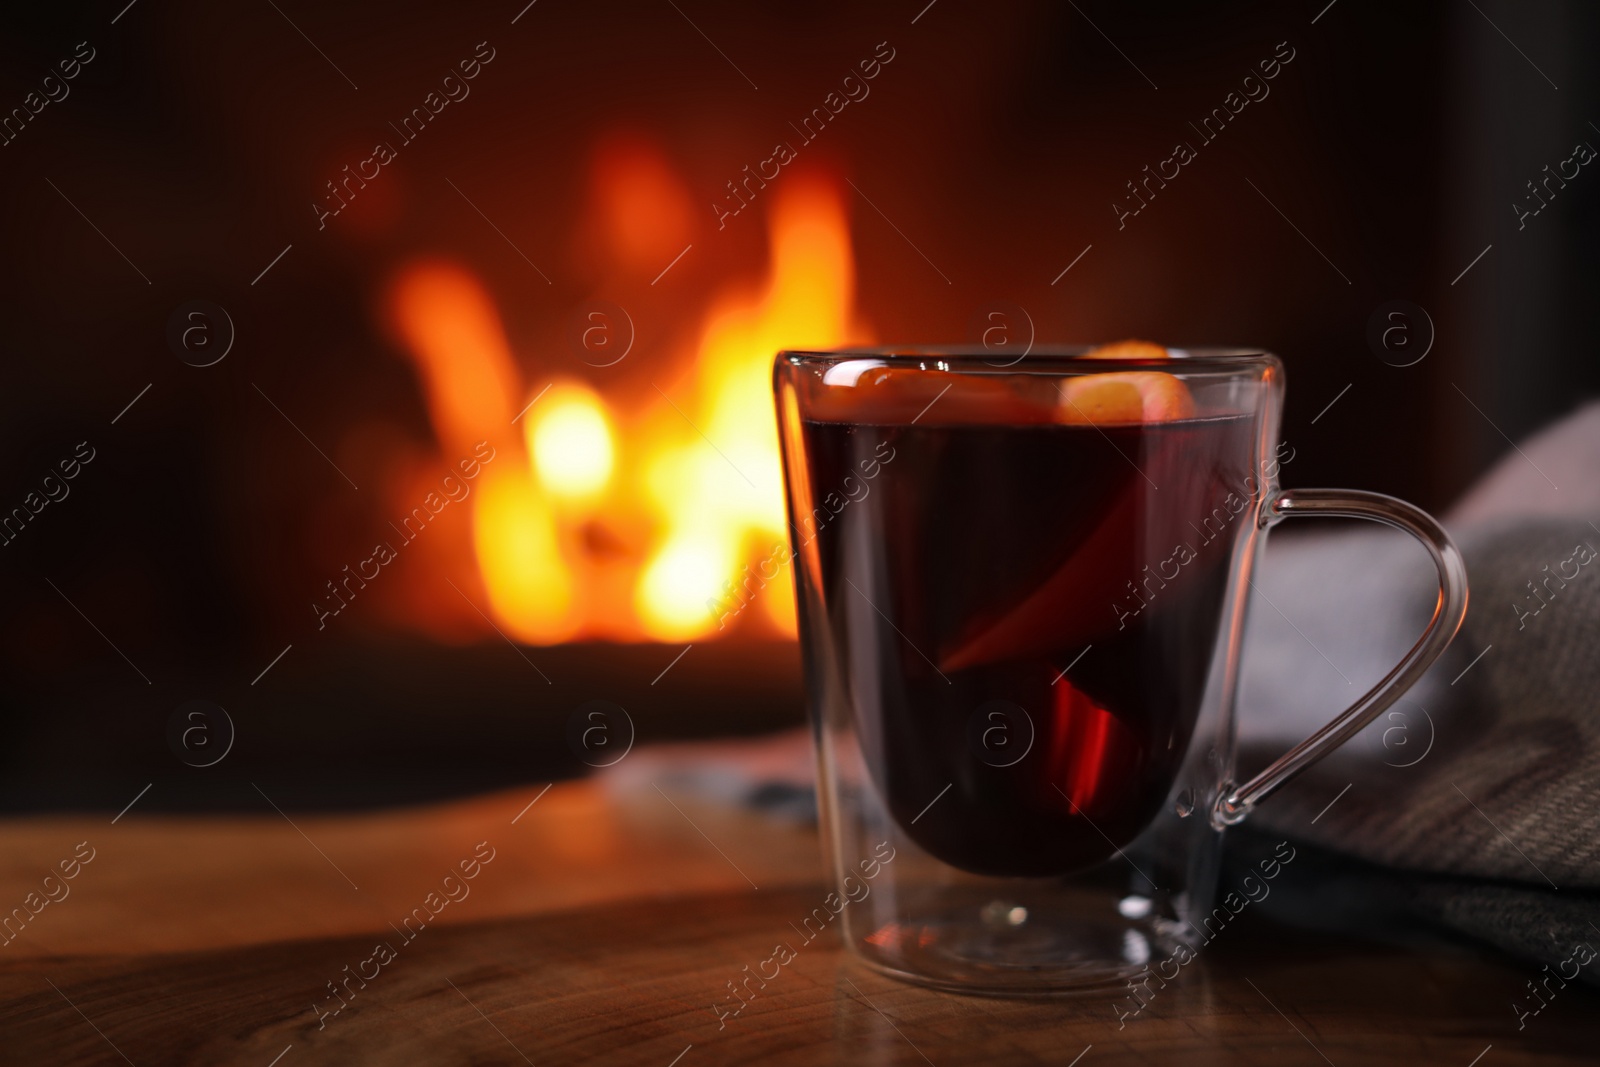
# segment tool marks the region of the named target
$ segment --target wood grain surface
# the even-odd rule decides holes
[[[366,817],[156,818],[15,820],[0,828],[0,905],[20,904],[49,868],[85,839],[96,849],[63,898],[35,914],[0,952],[0,1064],[139,1064],[634,1064],[661,1067],[743,1063],[1170,1065],[1575,1064],[1600,1061],[1600,995],[1568,986],[1520,1031],[1510,1006],[1535,970],[1459,948],[1401,949],[1286,930],[1247,914],[1137,1016],[1120,1024],[1110,995],[1027,1001],[956,996],[903,984],[871,972],[845,954],[832,932],[812,943],[735,1018],[720,1022],[710,1005],[823,897],[812,831],[682,796],[622,793],[583,783]],[[408,940],[395,927],[451,870],[469,891]],[[494,856],[465,881],[458,866],[485,840]],[[376,942],[390,944],[392,959],[373,963]]]

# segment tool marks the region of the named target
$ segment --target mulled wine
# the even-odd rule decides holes
[[[1236,541],[1255,519],[1257,484],[1252,475],[1255,420],[1237,415],[1141,421],[1062,420],[1052,407],[1027,404],[1000,420],[984,418],[985,399],[948,375],[912,370],[920,383],[898,408],[871,405],[799,422],[807,481],[790,514],[826,618],[803,620],[812,631],[827,629],[827,664],[809,656],[810,685],[821,688],[828,673],[848,701],[869,773],[900,829],[938,859],[972,873],[1014,876],[1060,875],[1101,862],[1145,830],[1167,799],[1188,749],[1217,644]],[[925,396],[940,399],[918,415]]]

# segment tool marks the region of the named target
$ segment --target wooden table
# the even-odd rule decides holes
[[[1462,949],[1403,950],[1288,931],[1249,914],[1122,1029],[1107,997],[1029,1001],[954,996],[898,983],[856,965],[833,938],[811,943],[741,1016],[721,1027],[710,1006],[747,964],[761,959],[824,894],[814,831],[702,800],[585,782],[358,817],[264,814],[258,817],[48,817],[0,822],[0,908],[38,906],[44,875],[86,841],[94,857],[21,925],[15,917],[0,955],[0,1063],[21,1064],[474,1064],[855,1064],[1262,1065],[1578,1064],[1600,1062],[1600,995],[1569,986],[1519,1033],[1510,1005],[1536,970]],[[434,891],[438,917],[396,929]],[[374,957],[377,941],[390,943],[392,959]]]

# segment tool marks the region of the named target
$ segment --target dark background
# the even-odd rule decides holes
[[[318,545],[356,543],[379,517],[378,500],[351,489],[258,392],[258,387],[360,480],[388,448],[432,447],[416,376],[374,317],[375,292],[397,264],[424,252],[453,256],[489,281],[523,366],[589,377],[599,390],[637,388],[663,361],[667,327],[719,285],[765,268],[764,201],[719,232],[710,204],[881,41],[896,57],[797,164],[853,180],[857,303],[881,341],[972,340],[974,316],[996,300],[1025,308],[1041,341],[1090,342],[1134,334],[1176,344],[1252,344],[1281,353],[1291,384],[1283,434],[1297,449],[1290,482],[1375,488],[1441,511],[1514,440],[1595,395],[1597,179],[1588,167],[1520,231],[1512,203],[1581,141],[1600,145],[1593,56],[1600,12],[1585,4],[1146,3],[880,4],[565,3],[347,3],[115,1],[7,14],[0,36],[0,109],[10,110],[84,40],[96,58],[0,152],[3,235],[0,509],[10,511],[82,440],[97,457],[0,555],[0,805],[14,809],[118,807],[153,780],[148,806],[259,806],[252,779],[286,806],[361,806],[536,780],[581,769],[562,740],[566,714],[589,698],[627,706],[643,739],[760,730],[799,719],[792,649],[703,645],[661,688],[647,683],[677,650],[654,646],[536,650],[548,687],[498,638],[472,648],[434,647],[360,613],[336,634],[314,635],[304,603],[325,577]],[[621,132],[656,144],[692,192],[694,251],[657,287],[595,257],[577,230],[595,146]],[[348,211],[319,232],[310,202],[482,40],[496,59]],[[590,372],[564,340],[576,308],[597,297],[625,302],[639,326],[637,351],[612,379]],[[205,771],[182,766],[164,740],[172,709],[196,697],[226,706],[240,734],[229,760]],[[206,369],[181,363],[166,340],[173,309],[197,298],[225,307],[238,334],[228,358]],[[1366,341],[1373,311],[1399,298],[1426,309],[1437,339],[1420,364],[1390,367]],[[1199,120],[1284,40],[1296,57],[1213,143],[1201,146],[1186,123]],[[1111,204],[1183,138],[1200,156],[1120,231]],[[249,681],[289,642],[297,648],[255,687]],[[454,181],[505,233],[499,235],[448,184]]]

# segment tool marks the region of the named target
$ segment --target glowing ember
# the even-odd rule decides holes
[[[480,487],[474,514],[474,543],[481,575],[489,597],[491,613],[510,635],[531,644],[549,644],[576,637],[582,624],[575,610],[572,576],[565,564],[553,515],[533,485],[524,466],[513,471],[507,467]]]
[[[706,606],[706,600],[713,599],[740,563],[734,544],[714,530],[684,532],[663,544],[644,569],[638,589],[636,605],[645,634],[660,640],[679,640],[697,637],[715,628],[715,620]]]
[[[614,463],[613,433],[606,409],[599,396],[586,386],[570,383],[559,383],[551,386],[525,418],[527,444],[541,483],[553,495],[579,499],[593,497],[606,487],[611,477]]]

